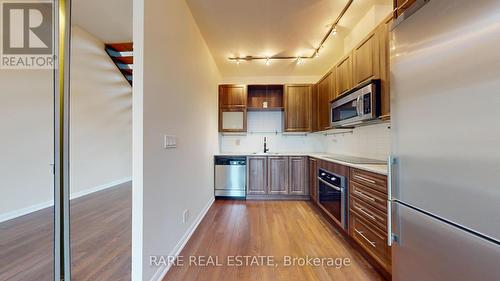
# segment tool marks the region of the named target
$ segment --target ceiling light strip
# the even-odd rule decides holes
[[[227,58],[232,61],[236,61],[238,63],[242,61],[262,60],[266,60],[266,65],[271,60],[297,60],[299,63],[303,59],[312,59],[318,56],[320,50],[323,46],[329,37],[332,33],[336,34],[336,28],[338,24],[353,2],[355,0],[349,0],[339,15],[323,38],[321,42],[317,48],[316,48],[311,56],[273,56],[269,57],[259,56],[234,57]]]

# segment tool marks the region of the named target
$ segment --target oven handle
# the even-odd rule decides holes
[[[342,189],[329,183],[322,179],[323,178],[318,177],[318,180],[330,187],[338,191],[342,191]]]

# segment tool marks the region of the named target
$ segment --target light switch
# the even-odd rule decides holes
[[[177,138],[176,136],[168,135],[164,135],[164,148],[167,149],[172,148],[176,148],[177,144]]]

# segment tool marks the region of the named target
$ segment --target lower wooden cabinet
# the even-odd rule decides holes
[[[313,202],[318,203],[318,183],[317,179],[318,169],[318,163],[316,159],[310,157],[309,162],[309,191],[310,197]]]
[[[288,186],[289,178],[288,168],[289,164],[289,158],[280,156],[273,156],[268,158],[268,194],[276,194],[281,195],[289,193],[289,184]]]
[[[349,189],[350,193],[349,200],[349,234],[377,263],[381,267],[387,272],[391,273],[391,249],[387,244],[388,229],[387,228],[387,178],[386,176],[357,169],[350,169]]]
[[[248,173],[247,178],[247,194],[252,195],[261,195],[267,193],[267,157],[255,156],[257,157],[248,157],[247,166]]]
[[[289,186],[289,194],[296,195],[308,195],[307,181],[308,175],[307,177],[308,172],[307,167],[307,157],[297,156],[290,156],[289,159],[289,181],[290,179]]]
[[[308,182],[308,156],[249,156],[247,163],[248,167],[247,186],[247,194],[250,199],[254,196],[259,196],[258,198],[266,199],[262,195],[271,197],[274,196],[287,196],[295,198],[306,199],[309,193]]]

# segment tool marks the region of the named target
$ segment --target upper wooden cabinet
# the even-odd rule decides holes
[[[246,85],[219,85],[219,108],[246,108],[247,104],[247,89]]]
[[[381,81],[381,119],[390,119],[390,45],[390,41],[389,34],[391,25],[393,21],[392,17],[388,17],[377,27],[377,31],[379,41],[380,49],[379,48],[380,68],[379,77]]]
[[[219,85],[219,132],[246,132],[247,124],[247,87],[244,85]]]
[[[335,70],[336,95],[336,96],[340,96],[348,91],[352,88],[352,53],[349,53],[348,55],[341,59],[339,63],[336,65]]]
[[[301,84],[299,85],[285,85],[284,106],[284,132],[308,132],[312,131],[312,85],[308,84]]]
[[[318,103],[316,112],[318,125],[318,130],[325,130],[330,128],[330,101],[335,98],[335,77],[334,73],[330,71],[319,81],[317,85],[318,91]]]
[[[380,46],[378,28],[372,32],[360,43],[355,47],[352,53],[353,75],[353,86],[356,86],[368,80],[379,78],[380,74]]]
[[[320,130],[319,125],[319,112],[318,114],[319,99],[318,84],[314,84],[313,86],[312,84],[312,101],[311,112],[312,110],[311,119],[311,128],[313,132],[319,131]]]
[[[415,0],[393,0],[394,9],[393,13],[393,17],[396,18],[398,17],[404,12],[417,1]]]

